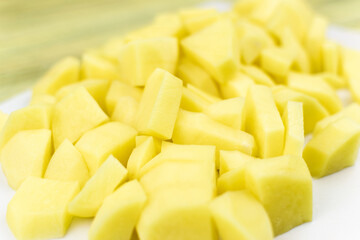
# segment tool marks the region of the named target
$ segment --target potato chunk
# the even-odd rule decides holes
[[[5,146],[1,152],[0,156],[1,160],[2,168],[9,184],[12,188],[16,190],[27,177],[31,176],[38,177],[42,177],[45,171],[52,154],[52,150],[51,131],[46,129],[42,129],[38,130],[28,130],[17,133]]]
[[[64,182],[55,180],[43,179],[35,177],[28,177],[15,194],[8,206],[6,217],[9,227],[17,239],[28,240],[33,240],[59,238],[64,236],[71,222],[72,217],[67,210],[68,204],[79,191],[78,183],[74,182]]]
[[[130,240],[134,229],[143,208],[146,202],[147,197],[144,191],[138,181],[134,180],[123,185],[113,193],[106,198],[105,199],[103,204],[96,215],[89,232],[89,240],[111,240],[115,239],[120,240]]]
[[[356,159],[360,142],[360,124],[348,118],[340,118],[340,119],[330,124],[322,131],[316,134],[308,143],[305,147],[303,154],[303,156],[308,166],[312,176],[319,178],[331,174],[349,166],[353,165]]]
[[[128,172],[117,159],[110,155],[107,160],[103,163],[96,173],[92,176],[82,189],[70,203],[68,210],[72,215],[82,217],[93,217],[101,206],[105,198],[109,195],[114,191],[116,187],[123,183],[127,178]]]
[[[139,106],[137,127],[140,133],[155,136],[161,139],[170,139],[172,135],[175,122],[180,104],[182,92],[182,81],[163,69],[156,69],[149,78],[146,86]]]
[[[210,204],[211,213],[214,219],[220,236],[222,240],[244,239],[245,240],[269,240],[273,239],[273,233],[270,220],[264,208],[258,200],[248,191],[234,191],[232,192],[228,192],[214,199]]]

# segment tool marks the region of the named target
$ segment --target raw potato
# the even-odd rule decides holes
[[[184,26],[188,33],[194,33],[199,31],[205,27],[209,25],[218,19],[220,16],[219,12],[214,9],[208,8],[210,9],[190,9],[180,10],[179,15],[184,25]]]
[[[83,55],[82,60],[81,70],[82,76],[85,79],[91,79],[89,78],[99,79],[114,80],[119,78],[119,75],[117,70],[116,67],[109,62],[93,54],[88,53]]]
[[[120,240],[130,240],[136,224],[147,199],[147,196],[138,181],[134,180],[124,184],[118,189],[106,198],[105,199],[103,204],[96,215],[89,232],[89,240],[111,240],[115,239]]]
[[[128,175],[128,171],[124,167],[117,159],[110,155],[97,171],[88,181],[83,188],[70,203],[68,210],[72,215],[80,217],[93,217],[101,206],[105,198],[109,195],[114,191],[116,187],[120,185],[127,180]]]
[[[17,239],[22,240],[36,240],[43,239],[60,238],[64,236],[72,220],[72,216],[68,213],[67,208],[69,203],[78,192],[79,188],[77,182],[66,182],[55,180],[43,179],[35,177],[28,177],[15,194],[8,206],[6,217],[7,223]]]
[[[270,220],[265,210],[261,204],[249,191],[230,191],[219,196],[210,203],[211,212],[216,224],[221,239],[225,240],[242,239],[265,240],[269,240],[273,239],[273,233]]]
[[[0,158],[3,171],[7,179],[9,186],[16,190],[27,177],[32,176],[42,178],[52,154],[52,148],[51,131],[46,129],[42,129],[40,130],[28,130],[17,133],[4,147],[1,152]]]
[[[247,92],[250,86],[255,84],[254,80],[245,74],[241,72],[237,72],[234,76],[234,77],[230,79],[227,83],[223,84],[220,86],[222,94],[225,98],[230,98],[241,97],[245,98],[247,94]]]
[[[3,113],[1,110],[0,113],[0,134],[1,132],[4,127],[7,120],[9,116],[10,115]]]
[[[114,121],[118,121],[126,124],[134,128],[136,128],[137,122],[137,115],[139,106],[139,102],[132,97],[130,96],[123,96],[118,99],[114,110],[110,118]]]
[[[256,159],[254,157],[243,153],[239,151],[229,151],[221,150],[219,154],[219,161],[220,165],[219,172],[221,176],[227,172],[228,172],[241,166],[243,166],[243,161],[251,161]]]
[[[303,154],[303,156],[313,177],[319,178],[331,174],[349,166],[353,165],[356,159],[360,143],[360,124],[348,118],[344,117],[331,123],[322,131],[316,134],[308,143],[305,147]]]

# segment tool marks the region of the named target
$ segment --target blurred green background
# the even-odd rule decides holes
[[[197,0],[30,0],[0,0],[0,102],[28,88],[45,72],[48,67],[58,59],[67,55],[78,55],[83,51],[104,42],[109,37],[123,33],[149,22],[155,14],[159,13],[197,5],[209,1]],[[315,10],[328,17],[331,23],[355,29],[360,29],[360,0],[308,0]],[[219,0],[218,2],[234,2],[230,0]]]

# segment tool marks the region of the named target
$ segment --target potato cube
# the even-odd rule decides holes
[[[347,87],[346,79],[342,76],[336,74],[325,72],[321,73],[316,74],[316,76],[320,77],[324,80],[332,87],[335,89],[339,89]]]
[[[348,84],[353,99],[357,102],[359,103],[360,101],[360,75],[358,67],[358,64],[360,60],[360,51],[353,50],[344,48],[342,52],[342,56],[343,64],[342,68],[343,74],[347,81],[347,86]]]
[[[121,162],[125,166],[133,148],[135,147],[135,137],[137,134],[136,130],[122,123],[118,122],[109,122],[85,133],[78,141],[75,146],[80,152],[83,156],[88,166],[91,176],[95,173],[100,166],[107,158],[111,154]]]
[[[322,48],[323,64],[322,62],[324,72],[332,73],[333,74],[338,74],[339,72],[340,58],[340,51],[339,47],[336,43],[329,41],[325,41],[322,46]]]
[[[254,80],[245,74],[241,73],[242,72],[237,72],[233,78],[224,84],[220,85],[221,92],[224,98],[228,98],[241,97],[245,98],[247,94],[248,90],[250,86],[255,84]]]
[[[70,141],[66,139],[58,148],[55,152],[51,158],[43,178],[58,180],[63,181],[78,181],[80,188],[86,183],[90,176],[88,168],[81,154],[73,145]]]
[[[327,22],[323,17],[319,16],[315,16],[312,21],[309,28],[308,33],[305,39],[305,45],[309,56],[311,61],[312,71],[313,72],[319,72],[323,70],[322,60],[323,58],[322,51],[322,47],[324,43],[325,36],[326,34]]]
[[[215,9],[210,8],[206,9],[192,8],[194,9],[190,9],[180,10],[179,15],[184,25],[184,26],[188,33],[192,34],[201,30],[214,22],[219,19],[220,15],[220,13]]]
[[[147,197],[140,184],[135,180],[123,184],[123,185],[113,193],[106,198],[105,199],[103,204],[97,213],[91,226],[89,233],[89,240],[111,240],[115,239],[122,240],[130,240],[136,224],[147,199]]]
[[[69,204],[68,210],[72,215],[80,217],[93,217],[101,206],[105,198],[112,193],[117,187],[127,180],[128,173],[126,169],[117,159],[110,155],[107,159],[101,166],[98,170],[88,181],[81,190]]]
[[[246,166],[245,173],[245,180],[246,188],[250,190],[260,201],[266,210],[270,218],[275,236],[283,233],[298,225],[312,220],[312,180],[308,169],[302,158],[298,156],[287,155],[284,156],[266,159],[252,162]]]
[[[304,132],[303,109],[303,105],[301,102],[297,102],[289,101],[286,106],[283,112],[282,117],[283,122],[285,127],[285,137],[283,155],[291,155],[302,156],[302,154],[304,143]]]
[[[236,191],[232,192],[228,192],[214,199],[210,204],[210,209],[220,236],[222,240],[242,239],[265,240],[269,240],[273,239],[273,233],[270,220],[264,208],[258,200],[248,191]]]
[[[91,78],[95,79],[114,80],[119,78],[119,75],[117,70],[115,66],[106,60],[99,57],[94,54],[85,53],[82,57],[81,69],[82,77],[85,79],[89,79]]]
[[[53,114],[52,123],[52,127],[55,149],[66,139],[67,139],[72,143],[76,142],[85,132],[95,127],[108,120],[108,116],[104,113],[100,107],[94,99],[84,87],[80,87],[66,97],[59,101],[56,105]]]
[[[161,68],[171,73],[175,73],[178,56],[178,43],[176,38],[168,37],[160,37],[158,38],[154,38],[139,40],[135,40],[125,45],[119,55],[119,68],[120,80],[134,86],[145,86],[150,76],[156,68]]]
[[[245,112],[244,108],[245,102],[244,98],[240,97],[236,97],[238,98],[233,98],[220,101],[213,104],[207,107],[204,111],[205,114],[211,118],[223,124],[236,129],[244,130],[245,126]]]
[[[246,117],[246,131],[253,135],[257,143],[258,151],[258,156],[265,158],[282,155],[284,140],[284,127],[279,113],[276,107],[275,102],[270,89],[265,86],[255,85],[250,87],[245,101]]]
[[[241,71],[242,72],[249,76],[255,83],[268,86],[271,87],[275,85],[275,84],[271,77],[266,74],[262,69],[257,67],[253,65],[244,65],[240,67]]]
[[[255,157],[248,155],[236,150],[232,151],[221,150],[219,153],[219,164],[220,162],[219,174],[222,175],[230,171],[239,167],[242,167],[244,164],[244,162],[252,161],[256,159]]]
[[[115,108],[110,118],[114,121],[118,121],[126,124],[134,128],[136,128],[137,122],[137,115],[139,106],[139,102],[137,100],[130,96],[125,96],[118,98],[117,101]]]
[[[360,143],[360,124],[346,117],[331,123],[322,131],[316,134],[308,143],[305,147],[303,154],[303,156],[313,177],[319,178],[336,172],[346,167],[353,165],[357,157],[358,150]]]
[[[72,216],[67,211],[68,204],[79,191],[78,183],[74,182],[64,182],[55,180],[43,179],[35,177],[28,177],[15,194],[8,206],[6,217],[7,222],[11,230],[17,239],[28,240],[34,240],[56,238],[60,238],[64,236],[72,220]]]
[[[212,103],[185,87],[183,87],[182,91],[182,95],[181,100],[180,107],[185,110],[195,112],[202,112]]]
[[[2,131],[9,116],[10,115],[3,113],[0,109],[0,134],[1,132]]]
[[[287,76],[294,61],[294,54],[288,49],[276,47],[272,47],[274,48],[269,48],[265,49],[261,52],[260,63],[260,65],[265,71],[274,76],[281,79]]]
[[[181,46],[185,53],[185,55],[195,61],[211,74],[214,79],[220,83],[224,83],[235,74],[239,67],[239,39],[234,25],[230,19],[223,18],[217,21],[201,30],[189,36],[181,41]]]
[[[138,147],[139,146],[150,138],[153,139],[153,140],[155,144],[156,151],[159,152],[161,151],[161,149],[163,141],[157,138],[151,136],[143,135],[139,135],[135,137],[136,147]]]
[[[33,89],[33,95],[39,95],[48,94],[53,95],[62,87],[69,84],[79,81],[80,69],[80,65],[79,60],[73,57],[66,57],[58,62],[54,65],[48,71],[35,85]]]
[[[170,139],[172,135],[175,122],[180,104],[182,92],[182,81],[165,70],[157,68],[151,75],[148,80],[139,106],[137,127],[140,133],[157,137],[163,139]]]
[[[40,129],[38,130],[31,130],[21,131],[11,138],[2,150],[0,155],[2,168],[7,179],[9,186],[16,190],[27,177],[31,176],[38,177],[42,177],[45,171],[52,154],[52,150],[51,131],[46,129]]]

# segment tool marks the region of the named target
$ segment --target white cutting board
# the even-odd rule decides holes
[[[360,240],[360,164],[358,161],[354,166],[318,180],[313,180],[313,221],[297,227],[286,233],[276,237],[276,240]],[[0,240],[15,240],[6,223],[6,213],[7,205],[15,192],[7,185],[6,179],[2,171],[0,171]],[[331,26],[328,31],[328,37],[344,46],[355,48],[360,50],[360,33],[353,32],[339,27]],[[74,219],[67,234],[63,239],[70,240],[88,240],[87,233],[92,220],[75,218]],[[0,104],[0,110],[9,113],[25,106],[29,103],[31,93],[26,91]],[[229,6],[223,3],[212,2],[205,5],[212,6],[225,11]],[[341,99],[347,104],[350,100],[350,94],[346,91],[340,91]]]

